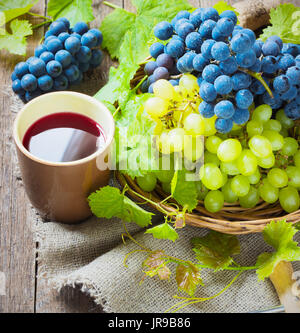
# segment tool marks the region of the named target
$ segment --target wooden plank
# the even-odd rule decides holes
[[[34,214],[31,209],[22,184],[17,178],[19,174],[16,167],[17,162],[12,137],[12,126],[15,115],[11,110],[11,99],[8,97],[7,92],[12,93],[7,87],[11,86],[11,81],[10,77],[14,67],[23,57],[10,55],[8,52],[2,50],[0,54],[0,76],[1,80],[0,99],[1,106],[0,135],[0,154],[1,158],[0,193],[0,271],[4,272],[6,279],[6,296],[0,296],[0,312],[13,312],[17,313],[24,312],[34,312],[35,284],[35,245],[31,230],[31,223],[34,223]],[[32,55],[33,45],[42,37],[42,29],[38,29],[29,40],[28,55]],[[45,3],[41,2],[30,11],[43,13]],[[27,17],[34,25],[42,21],[38,19],[28,15]]]
[[[36,286],[36,300],[35,311],[39,313],[96,313],[103,312],[101,306],[97,306],[91,298],[81,292],[79,287],[75,288],[68,287],[62,289],[60,293],[48,286],[47,281],[43,278],[38,278]],[[88,94],[92,96],[107,82],[109,67],[113,64],[107,52],[105,52],[105,58],[100,67],[95,70],[85,79],[83,83],[74,90]],[[99,27],[104,17],[110,13],[113,9],[96,1],[94,5],[94,12],[95,20],[91,23],[91,27]],[[123,6],[123,0],[110,0],[111,3],[121,7]]]

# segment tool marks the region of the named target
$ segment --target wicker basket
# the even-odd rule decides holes
[[[247,234],[251,233],[262,232],[265,226],[272,220],[280,220],[284,219],[288,222],[292,223],[296,223],[300,221],[300,210],[287,214],[281,207],[279,203],[271,204],[261,201],[256,207],[249,209],[241,207],[237,204],[231,204],[225,203],[223,209],[217,213],[210,213],[205,209],[202,201],[199,201],[198,206],[194,209],[192,213],[186,213],[185,218],[186,224],[196,227],[207,228],[220,232],[230,234]],[[150,199],[157,204],[153,208],[170,212],[175,212],[176,208],[171,204],[159,203],[170,195],[164,192],[159,184],[152,193],[145,192],[139,188],[136,182],[126,175],[116,172],[116,176],[121,186],[127,185],[129,194],[135,201],[143,201],[133,192],[136,192]],[[144,65],[141,65],[131,83],[131,87],[135,87],[144,77]],[[146,60],[152,59],[149,56]],[[296,126],[299,126],[298,121]]]

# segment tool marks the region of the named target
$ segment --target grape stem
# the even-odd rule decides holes
[[[33,26],[32,28],[33,30],[38,28],[48,23],[51,23],[53,21],[50,19],[48,20]]]
[[[269,94],[271,98],[274,98],[273,94],[271,90],[268,85],[262,77],[261,73],[254,72],[250,70],[246,69],[239,68],[239,70],[248,74],[258,80],[264,87]]]
[[[115,9],[122,9],[122,8],[118,6],[107,1],[103,1],[103,4]]]

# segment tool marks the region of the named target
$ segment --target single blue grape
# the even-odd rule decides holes
[[[78,79],[80,74],[79,68],[75,65],[71,64],[68,68],[65,69],[63,73],[67,78],[70,84],[71,83],[72,83]]]
[[[67,38],[64,45],[65,45],[65,49],[71,53],[73,55],[75,55],[79,50],[81,46],[81,42],[75,37],[69,36],[71,37]]]
[[[276,72],[278,68],[278,66],[277,59],[273,56],[267,56],[263,58],[261,62],[261,68],[262,72],[269,74],[272,74]]]
[[[201,8],[196,9],[194,12],[191,13],[189,18],[190,22],[194,25],[195,28],[199,28],[202,22],[202,18],[201,17],[203,9]]]
[[[88,63],[80,63],[79,61],[78,66],[79,70],[83,73],[87,72],[89,70],[90,66],[91,65],[87,62]]]
[[[216,27],[214,27],[212,31],[212,39],[219,42],[225,42],[227,37]]]
[[[281,38],[275,35],[271,36],[266,40],[266,42],[273,41],[271,42],[276,42],[279,47],[280,51],[281,50],[283,46],[283,42],[282,42]]]
[[[101,45],[103,41],[103,35],[101,31],[97,29],[91,29],[87,32],[94,34],[96,36],[97,40],[96,46],[101,46]]]
[[[229,75],[231,75],[237,71],[238,67],[235,57],[231,56],[230,57],[225,60],[226,61],[221,61],[219,64],[220,69],[222,70],[224,74]]]
[[[73,30],[73,32],[77,33],[81,35],[82,35],[88,31],[89,29],[88,25],[84,22],[78,22],[74,25]]]
[[[145,73],[149,76],[153,74],[154,70],[158,67],[157,63],[154,61],[150,61],[147,63],[146,64],[144,68]]]
[[[262,52],[264,56],[271,55],[276,57],[280,53],[280,49],[277,43],[273,41],[266,41],[266,42],[262,47]]]
[[[183,57],[182,57],[180,58],[179,58],[176,64],[176,66],[179,72],[182,73],[187,73],[191,71],[183,65],[184,63]]]
[[[55,78],[59,76],[62,72],[62,67],[61,63],[55,60],[51,60],[53,61],[49,61],[46,66],[47,73],[53,78]]]
[[[190,32],[192,33],[188,34],[185,40],[185,43],[188,49],[193,50],[198,53],[201,51],[202,41],[202,39],[199,33],[197,32]]]
[[[297,95],[298,92],[296,87],[295,86],[291,86],[289,90],[286,92],[282,94],[281,95],[281,99],[285,101],[290,101],[294,99]]]
[[[153,94],[154,93],[153,89],[154,83],[153,83],[149,86],[148,91],[148,93],[152,93]]]
[[[76,54],[76,56],[75,56],[78,61],[79,62],[83,63],[87,63],[91,60],[92,54],[92,52],[90,48],[86,46],[81,46],[79,50]],[[70,65],[71,61],[70,62],[67,66],[63,66],[66,67],[69,65]],[[69,52],[70,56],[72,55]]]
[[[219,78],[218,76],[214,82],[214,86],[217,93],[223,95],[229,94],[232,90],[233,89],[233,85],[230,77],[226,75],[220,75]]]
[[[164,52],[164,45],[162,43],[158,42],[157,42],[153,44],[152,44],[149,49],[149,50],[151,57],[155,58],[155,59],[161,54]]]
[[[278,68],[283,71],[285,72],[288,68],[296,65],[296,62],[294,58],[291,54],[284,54],[278,61]]]
[[[273,93],[273,97],[270,96],[268,92],[265,92],[262,96],[262,100],[264,104],[266,104],[270,105],[272,109],[277,109],[281,107],[283,103],[282,104],[282,99],[280,95],[278,93],[274,92]]]
[[[216,78],[222,74],[220,69],[219,66],[218,66],[214,64],[210,64],[206,66],[203,71],[202,74],[203,79],[207,81],[208,82],[213,84]]]
[[[186,23],[192,23],[188,20],[190,19],[185,18],[181,18],[177,20],[174,27],[175,32],[178,34],[178,29],[181,24]],[[178,35],[174,35],[173,37],[177,36]]]
[[[247,35],[250,40],[251,44],[251,46],[253,46],[256,40],[256,38],[255,34],[252,30],[247,28],[243,28],[241,31],[242,33]]]
[[[284,111],[287,117],[288,117],[293,120],[296,120],[300,118],[300,110],[299,106],[296,101],[297,100],[293,100],[285,106]]]
[[[256,56],[255,51],[254,53],[253,49],[251,49],[247,51],[242,53],[238,53],[236,57],[237,65],[243,68],[248,68],[254,65],[255,64],[257,59]]]
[[[211,50],[211,54],[214,59],[218,61],[223,61],[227,60],[230,56],[230,50],[227,44],[223,42],[217,42],[212,46]]]
[[[216,22],[212,20],[205,20],[207,21],[203,21],[198,31],[200,35],[203,39],[207,39],[212,38],[212,32],[215,26],[216,26]]]
[[[44,61],[39,58],[35,58],[34,60],[33,58],[29,65],[29,72],[35,76],[35,77],[39,77],[45,74],[46,74],[46,65]]]
[[[192,23],[188,22],[183,22],[178,26],[177,33],[181,38],[185,39],[189,33],[193,32],[195,28],[194,27]]]
[[[226,100],[222,100],[215,105],[214,110],[215,115],[219,118],[226,119],[230,119],[234,115],[235,109],[234,105],[230,101]]]
[[[273,82],[273,87],[276,92],[280,94],[282,94],[286,92],[290,89],[291,85],[291,82],[288,76],[286,75],[280,75],[276,77],[275,78]]]
[[[238,32],[237,34],[233,36],[230,42],[231,47],[234,52],[237,53],[244,53],[251,49],[252,44],[250,39],[246,34],[242,32]]]
[[[18,79],[22,79],[22,78],[24,75],[29,73],[29,66],[27,62],[21,62],[19,63],[15,66],[14,71]]]
[[[215,8],[210,7],[208,8],[204,8],[202,12],[201,13],[201,17],[202,21],[204,21],[209,20],[209,19],[217,22],[219,19],[220,18],[218,12]]]
[[[47,30],[49,31],[46,31],[45,36],[44,35],[45,41],[48,37],[53,36],[54,36],[54,35],[51,30]]]
[[[158,39],[163,40],[167,40],[172,37],[173,33],[173,27],[170,23],[166,21],[162,21],[155,26],[154,30],[154,34]]]
[[[218,132],[223,133],[225,134],[230,132],[232,130],[233,124],[233,120],[231,119],[226,119],[218,118],[215,123],[215,127]]]
[[[236,108],[235,112],[232,118],[233,122],[238,125],[242,125],[246,123],[249,119],[250,117],[250,113],[248,109],[244,109]]]
[[[67,77],[64,75],[62,74],[60,75],[54,79],[54,81],[53,86],[55,90],[62,91],[67,89],[69,84]]]
[[[59,34],[63,32],[67,32],[68,29],[67,28],[63,22],[61,21],[55,21],[49,26],[49,30],[50,30],[52,35],[58,36]]]
[[[72,56],[68,51],[64,50],[59,50],[55,55],[55,60],[61,63],[62,67],[65,68],[69,66],[71,64],[72,60]]]
[[[255,95],[261,95],[266,91],[264,86],[262,85],[260,81],[256,80],[253,80],[253,81],[250,86],[249,88],[251,92]]]
[[[214,116],[214,104],[205,102],[206,101],[202,101],[199,106],[199,112],[202,116],[202,117],[206,118],[210,118]]]
[[[91,48],[95,47],[97,44],[97,39],[96,35],[90,32],[86,32],[88,33],[84,33],[81,38],[81,44],[86,47]]]
[[[169,79],[169,72],[167,68],[163,67],[159,67],[155,69],[153,74],[153,78],[154,82],[160,79],[164,79],[167,80]]]
[[[235,97],[236,105],[238,108],[243,109],[248,109],[253,102],[254,99],[252,93],[247,89],[242,89],[237,92]]]
[[[54,38],[50,40],[45,43],[48,50],[48,51],[53,53],[54,54],[58,51],[63,49],[63,45],[61,41],[57,38]]]
[[[52,55],[54,54],[48,51],[44,52],[40,55],[40,57],[39,58],[46,64],[50,61],[55,59],[54,55]]]
[[[54,35],[50,35],[52,36],[47,36],[49,37],[45,38],[44,43],[45,46],[50,40],[58,38],[58,37]]]
[[[70,37],[74,37],[78,39],[80,42],[81,44],[81,37],[83,37],[79,34],[74,32],[70,35]]]
[[[231,78],[233,85],[233,90],[237,91],[243,89],[248,89],[252,82],[252,80],[251,76],[245,73],[241,72],[236,72]]]
[[[201,83],[199,93],[200,96],[204,101],[209,103],[214,101],[216,99],[217,95],[217,93],[214,87],[214,85],[204,80]]]
[[[262,46],[264,45],[263,41],[259,40],[256,40],[253,46],[253,49],[255,53],[257,58],[259,58],[261,56],[262,52]]]
[[[62,22],[63,22],[67,29],[71,28],[70,27],[70,23],[68,19],[64,17],[61,17],[59,18],[55,21]]]
[[[23,95],[25,94],[25,90],[23,89],[21,84],[21,80],[17,79],[15,79],[12,84],[12,90],[17,94]]]
[[[34,56],[37,57],[38,57],[44,52],[48,51],[47,47],[43,44],[42,44],[38,46],[37,46],[34,52]]]
[[[149,76],[147,80],[148,86],[149,86],[154,83],[155,83],[156,79],[155,81],[155,78],[153,74]]]
[[[217,42],[211,39],[208,39],[204,41],[201,47],[201,52],[202,56],[209,60],[213,58],[212,57],[211,50],[214,45]]]
[[[62,32],[64,33],[61,33],[58,35],[58,39],[64,44],[65,40],[69,37],[70,37],[70,34],[66,32]]]
[[[231,18],[226,17],[222,17],[217,23],[216,27],[219,31],[223,32],[221,33],[227,37],[231,35],[233,31],[234,27],[234,24]]]
[[[18,78],[15,71],[13,71],[11,75],[11,80],[13,81],[17,79],[18,79]]]
[[[237,23],[237,15],[233,12],[235,11],[230,10],[226,10],[220,14],[220,18],[222,19],[223,18],[227,18],[231,19],[234,25],[234,27]]]
[[[232,37],[233,36],[242,31],[243,29],[243,27],[239,25],[235,25],[234,29],[232,33]]]
[[[185,50],[185,43],[177,39],[172,38],[168,44],[166,46],[166,53],[172,57],[175,58],[179,58],[184,54]]]
[[[300,83],[300,67],[295,66],[291,66],[293,67],[288,68],[286,72],[286,76],[290,79],[291,83],[291,84],[295,85],[299,85]]]
[[[165,53],[164,53],[162,54],[161,54],[157,57],[156,62],[159,68],[160,67],[164,67],[170,70],[174,65],[174,62],[173,58],[169,55]]]
[[[104,55],[102,51],[98,49],[93,49],[91,58],[89,62],[92,68],[98,67],[102,62],[104,57]]]
[[[32,91],[36,90],[37,86],[37,80],[35,76],[31,74],[26,74],[22,77],[21,82],[21,87],[26,91],[32,92]]]
[[[192,72],[194,70],[193,63],[194,60],[197,54],[191,51],[186,53],[179,59],[181,59],[181,63],[185,69],[189,72]]]
[[[205,66],[207,66],[209,64],[209,60],[205,58],[202,54],[198,54],[194,57],[193,62],[193,66],[194,70],[199,71],[197,72],[202,72]]]
[[[38,78],[38,87],[43,91],[50,91],[52,89],[53,85],[53,79],[48,75],[44,75]]]

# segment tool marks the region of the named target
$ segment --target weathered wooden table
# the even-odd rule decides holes
[[[37,278],[39,268],[36,258],[36,249],[39,245],[34,242],[31,226],[36,216],[27,198],[21,181],[14,166],[16,162],[15,150],[12,141],[12,125],[16,114],[11,111],[11,100],[7,94],[8,88],[11,84],[10,77],[14,67],[24,57],[14,56],[4,51],[0,51],[0,99],[1,103],[0,126],[0,141],[1,147],[0,151],[1,161],[0,196],[0,274],[5,273],[5,295],[0,296],[0,313],[6,312],[15,313],[41,313],[56,312],[61,313],[80,312],[84,313],[91,312],[102,312],[101,307],[96,305],[91,298],[81,293],[79,289],[65,288],[59,293],[50,289],[42,278]],[[112,62],[107,54],[100,68],[95,71],[89,79],[88,92],[84,84],[77,89],[93,96],[105,83],[108,75],[108,70]],[[102,20],[113,9],[102,4],[102,1],[93,1],[95,20],[92,24],[93,27],[99,27]],[[32,55],[34,49],[38,44],[44,33],[44,27],[40,27],[35,33],[33,37],[29,39],[28,57]],[[218,0],[190,0],[190,3],[196,7],[207,7],[213,5]],[[47,1],[40,1],[31,11],[46,16]],[[113,3],[130,11],[134,9],[130,0],[109,0]],[[39,23],[41,19],[27,15],[34,25]],[[289,1],[293,2],[299,5],[299,0]],[[227,3],[237,2],[233,0]]]

